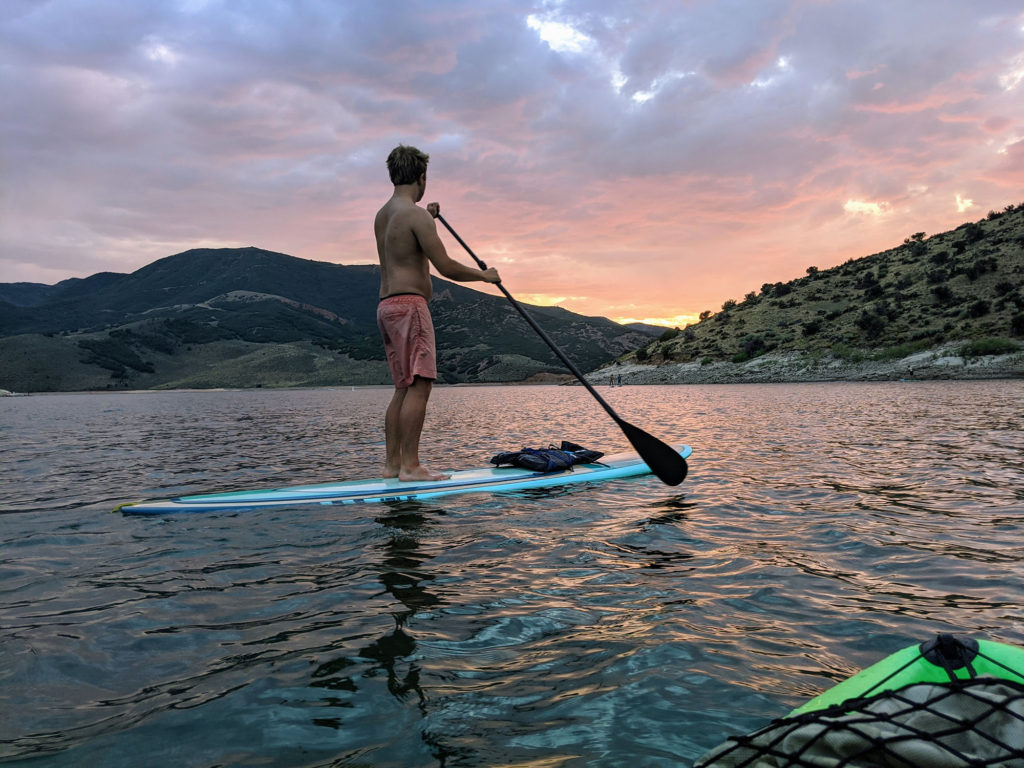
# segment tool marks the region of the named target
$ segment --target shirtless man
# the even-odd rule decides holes
[[[434,219],[439,213],[439,203],[429,203],[426,210],[417,205],[425,193],[428,155],[412,147],[400,145],[389,154],[387,164],[394,191],[392,197],[376,214],[374,227],[381,270],[380,300],[377,317],[396,390],[385,414],[386,453],[384,477],[395,477],[403,481],[441,480],[449,476],[428,469],[420,464],[418,450],[428,400],[436,374],[436,352],[433,326],[427,303],[433,293],[428,266],[432,264],[443,277],[460,282],[480,281],[496,284],[501,280],[495,268],[481,270],[462,265],[449,257],[437,233]]]

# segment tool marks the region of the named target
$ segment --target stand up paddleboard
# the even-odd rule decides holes
[[[474,492],[497,493],[645,475],[653,471],[635,452],[605,456],[600,462],[574,465],[571,470],[543,473],[512,467],[497,468],[493,467],[456,471],[448,479],[434,482],[400,481],[396,479],[371,479],[273,489],[192,495],[125,504],[114,510],[129,514],[158,514],[246,510],[265,507],[317,504],[326,505],[411,500]],[[684,461],[692,452],[688,445],[674,447]]]

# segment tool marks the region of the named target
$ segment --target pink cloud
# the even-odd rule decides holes
[[[3,93],[0,280],[55,280],[107,269],[126,271],[197,244],[256,245],[308,258],[360,264],[375,260],[368,222],[389,191],[383,158],[397,142],[415,143],[432,154],[428,199],[440,199],[452,224],[523,293],[570,297],[567,307],[592,315],[630,306],[632,316],[672,316],[714,308],[762,285],[889,247],[915,231],[935,231],[962,223],[955,195],[970,197],[984,210],[1020,201],[1024,104],[1005,76],[1022,49],[1020,4],[998,0],[978,6],[951,0],[883,4],[766,0],[737,11],[731,3],[671,3],[655,0],[629,5],[566,0],[545,10],[585,41],[577,52],[557,51],[526,23],[530,10],[508,0],[482,4],[450,0],[396,14],[384,4],[305,1],[289,4],[208,5],[191,13],[173,5],[55,0],[0,17],[9,62],[0,74]],[[851,216],[843,207],[848,199],[884,205],[885,217]]]

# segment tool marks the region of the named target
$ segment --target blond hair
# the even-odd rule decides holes
[[[400,145],[391,151],[387,159],[387,165],[391,181],[395,185],[406,185],[415,183],[426,172],[429,155],[412,146]]]

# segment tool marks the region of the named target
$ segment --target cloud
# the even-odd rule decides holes
[[[160,256],[203,243],[257,245],[311,258],[363,264],[375,259],[368,223],[389,190],[382,158],[398,142],[418,144],[432,155],[428,197],[442,200],[448,215],[524,294],[565,297],[568,307],[594,315],[614,306],[633,317],[684,317],[757,287],[890,246],[912,232],[961,224],[949,202],[958,195],[994,209],[1019,198],[1024,107],[1019,97],[1024,18],[1017,2],[994,0],[981,6],[950,0],[919,0],[897,4],[795,0],[613,3],[609,0],[553,0],[527,7],[509,0],[414,2],[222,0],[51,0],[47,3],[10,0],[0,11],[6,65],[0,72],[6,107],[1,128],[0,280],[51,280],[107,269],[130,271]],[[851,229],[851,217],[874,224]]]
[[[882,216],[890,211],[890,205],[886,202],[873,202],[853,200],[846,200],[843,206],[844,210],[848,213],[875,216]]]

